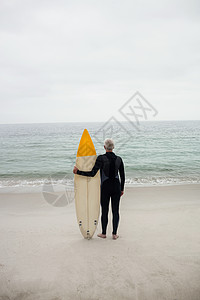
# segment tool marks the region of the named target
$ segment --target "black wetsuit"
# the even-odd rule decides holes
[[[101,200],[102,214],[101,218],[102,226],[102,234],[106,234],[106,230],[108,222],[108,216],[110,196],[111,198],[111,202],[113,217],[113,234],[116,234],[118,226],[119,220],[119,205],[121,193],[124,189],[125,176],[124,169],[124,165],[122,159],[118,156],[111,152],[107,152],[103,155],[99,155],[96,160],[95,164],[92,170],[87,172],[88,171],[82,171],[78,170],[77,173],[79,175],[94,177],[100,168],[101,182]],[[120,175],[120,181],[119,178],[119,173]]]

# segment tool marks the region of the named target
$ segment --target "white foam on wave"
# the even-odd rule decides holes
[[[193,178],[187,177],[188,178],[178,177],[180,178],[172,177],[148,177],[144,178],[127,178],[125,183],[126,185],[137,186],[155,186],[168,185],[187,184],[200,184],[200,178],[196,177],[191,177]]]
[[[72,189],[74,185],[73,179],[60,179],[44,178],[46,179],[28,180],[13,180],[15,179],[9,180],[1,180],[0,183],[0,193],[15,192],[42,192],[45,187],[48,186],[52,186],[55,191],[59,191],[65,189]]]

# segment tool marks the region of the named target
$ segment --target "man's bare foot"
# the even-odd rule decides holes
[[[101,234],[101,233],[97,235],[98,237],[102,238],[106,238],[106,235],[105,234]]]
[[[117,240],[115,239],[119,238],[119,235],[115,234],[112,235],[113,240]]]

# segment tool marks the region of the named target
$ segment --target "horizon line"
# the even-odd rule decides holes
[[[104,123],[108,122],[108,120],[106,121],[67,121],[49,122],[32,122],[26,123],[28,122],[22,123],[23,122],[15,123],[0,123],[0,125],[22,125],[45,124],[58,124],[75,123]],[[143,120],[139,121],[139,123],[152,122],[172,122],[177,121],[175,122],[192,121],[200,121],[200,119],[174,119],[172,120]],[[135,121],[123,121],[117,120],[121,123],[135,123]]]

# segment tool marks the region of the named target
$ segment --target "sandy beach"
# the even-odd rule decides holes
[[[101,240],[95,235],[101,230],[100,223],[94,237],[89,241],[82,238],[76,221],[75,206],[73,202],[63,207],[55,207],[46,202],[41,193],[10,193],[0,193],[0,300],[29,300],[94,299],[173,300],[200,300],[200,185],[196,184],[192,185],[183,185],[156,187],[126,187],[125,194],[121,199],[121,216],[119,230],[120,238],[114,242],[111,238],[111,226],[109,222],[107,239]]]

